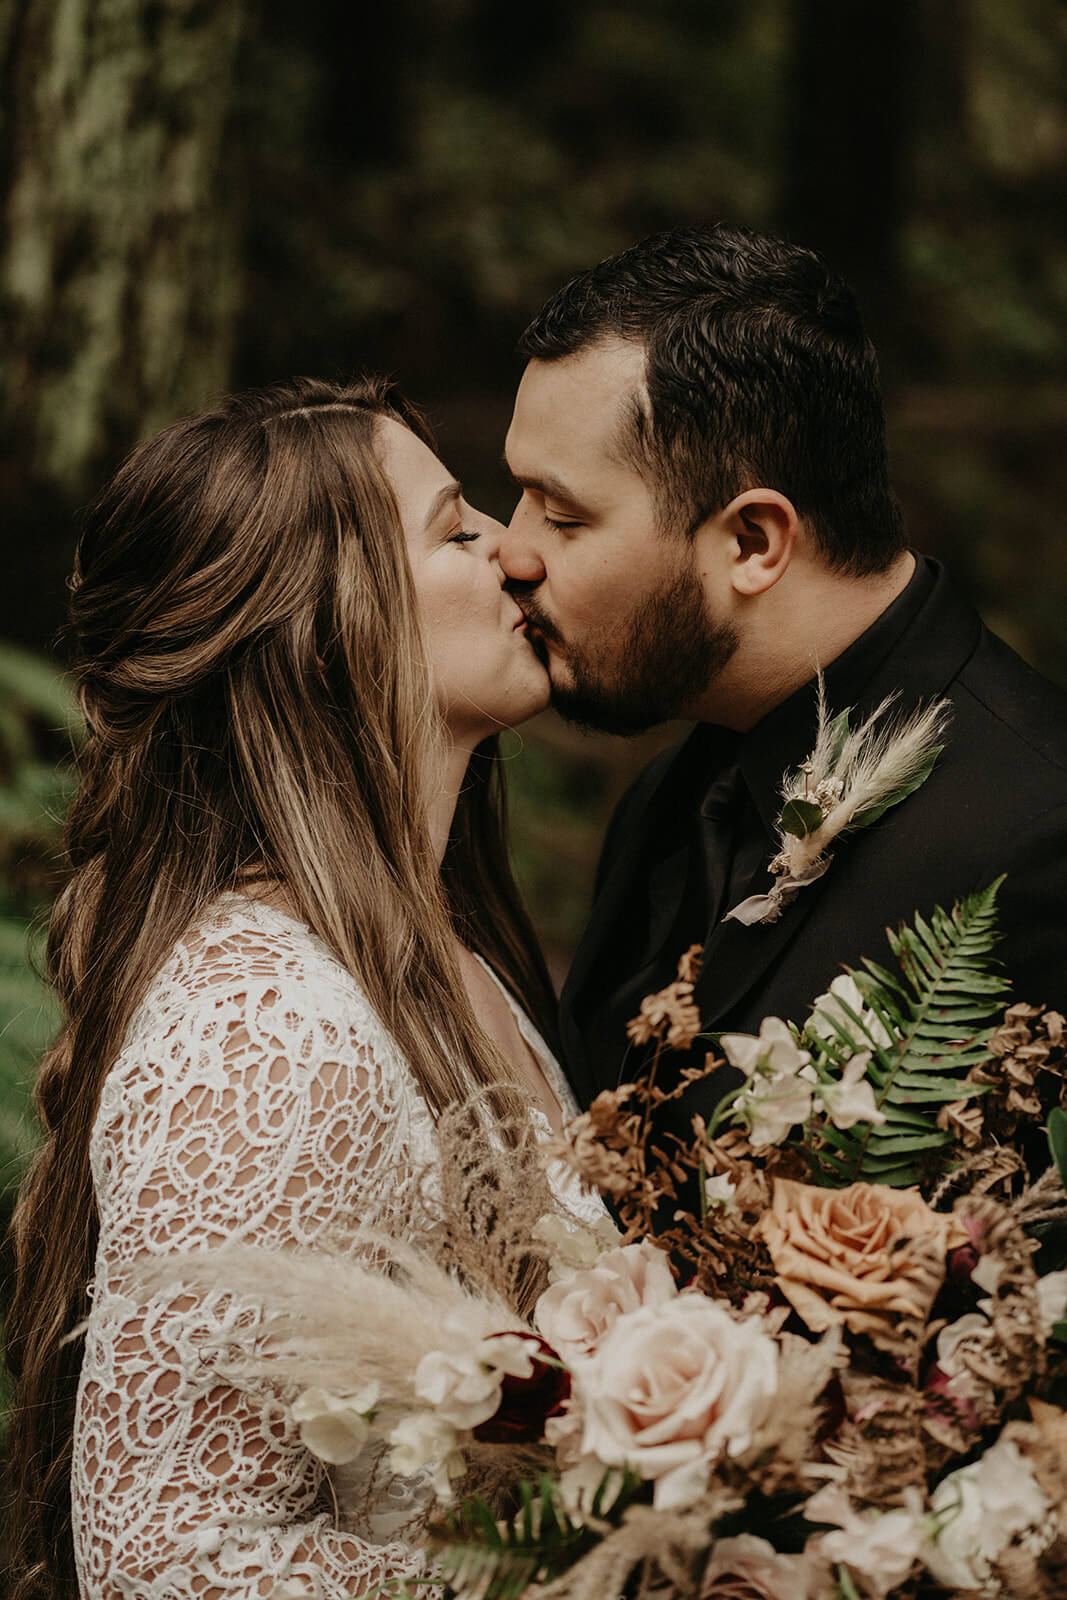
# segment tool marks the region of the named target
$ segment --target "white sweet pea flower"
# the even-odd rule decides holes
[[[803,1515],[810,1521],[837,1524],[837,1530],[817,1536],[813,1543],[818,1554],[833,1564],[843,1563],[863,1576],[868,1591],[881,1600],[892,1590],[904,1583],[921,1553],[925,1531],[921,1492],[916,1488],[907,1490],[905,1504],[882,1513],[873,1509],[856,1510],[842,1486],[830,1483],[807,1502]]]
[[[378,1401],[379,1387],[377,1383],[371,1383],[354,1393],[340,1395],[315,1387],[306,1390],[293,1402],[292,1415],[298,1424],[300,1439],[314,1455],[331,1464],[343,1464],[353,1460],[362,1448],[370,1432],[370,1415]]]
[[[418,1398],[433,1408],[442,1421],[458,1428],[473,1428],[493,1415],[500,1404],[501,1376],[482,1361],[479,1346],[467,1351],[439,1350],[428,1352],[419,1362],[415,1373],[414,1388]]]
[[[428,1352],[420,1361],[415,1372],[414,1388],[418,1398],[430,1405],[441,1418],[457,1428],[472,1428],[492,1417],[500,1405],[502,1379],[506,1375],[527,1379],[533,1370],[533,1349],[528,1335],[502,1333],[481,1339],[464,1350],[456,1347]]]
[[[874,1011],[865,1005],[862,993],[854,978],[847,974],[842,974],[833,980],[828,991],[816,998],[805,1029],[827,1039],[839,1039],[838,1026],[852,1041],[859,1051],[873,1046],[889,1047],[892,1042],[891,1036]],[[862,1027],[845,1011],[846,1006],[858,1017]]]
[[[846,1064],[839,1080],[835,1082],[821,1082],[815,1092],[829,1119],[837,1129],[848,1129],[858,1122],[880,1124],[886,1121],[886,1115],[876,1107],[872,1085],[865,1079],[865,1072],[871,1058],[871,1051],[855,1054]]]
[[[1048,1274],[1039,1280],[1037,1286],[1040,1318],[1044,1337],[1048,1338],[1055,1323],[1067,1317],[1067,1271],[1058,1271]]]
[[[749,1140],[754,1150],[782,1143],[794,1126],[808,1121],[813,1107],[812,1084],[815,1074],[809,1067],[796,1076],[777,1079],[744,1094],[734,1104],[734,1109],[742,1115],[747,1123]]]
[[[793,1075],[810,1062],[810,1054],[798,1047],[787,1025],[781,1019],[771,1016],[763,1019],[758,1036],[724,1033],[721,1037],[720,1044],[730,1063],[751,1078],[758,1073],[769,1078]]]
[[[992,1255],[982,1255],[971,1271],[971,1279],[973,1283],[990,1295],[995,1295],[1000,1280],[1001,1270],[996,1258]]]
[[[552,1253],[548,1265],[549,1283],[555,1283],[575,1272],[593,1267],[603,1252],[620,1247],[623,1235],[607,1216],[601,1218],[592,1226],[569,1220],[557,1214],[547,1213],[538,1220],[532,1231],[534,1238],[549,1247]]]
[[[1049,1515],[1051,1504],[1037,1482],[1030,1465],[1014,1443],[1000,1439],[975,1462],[948,1475],[935,1489],[929,1501],[933,1526],[921,1550],[922,1560],[938,1582],[950,1589],[979,1589],[991,1578],[993,1564],[1015,1539],[1025,1535],[1037,1550],[1043,1548],[1052,1535]]]
[[[728,1174],[724,1173],[705,1178],[704,1185],[704,1195],[708,1208],[715,1207],[728,1211],[734,1209],[736,1188]]]
[[[777,1017],[763,1019],[758,1037],[738,1034],[723,1034],[720,1043],[730,1063],[745,1073],[750,1082],[733,1103],[732,1109],[745,1120],[753,1149],[780,1143],[795,1125],[805,1122],[811,1114],[814,1088],[818,1081],[809,1053],[798,1046],[786,1024]]]
[[[457,1446],[456,1431],[446,1420],[431,1412],[417,1412],[403,1417],[389,1433],[392,1471],[399,1476],[412,1477],[427,1468],[432,1468],[432,1480],[437,1499],[446,1500],[451,1499],[451,1482],[465,1472],[465,1461]]]

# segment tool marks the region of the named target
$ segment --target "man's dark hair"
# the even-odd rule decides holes
[[[690,532],[747,487],[776,488],[805,516],[829,565],[855,576],[885,570],[904,544],[901,512],[890,486],[877,361],[850,287],[813,251],[736,226],[721,225],[659,232],[578,276],[554,295],[526,329],[518,346],[524,358],[553,361],[615,335],[645,345],[647,406],[635,395],[627,415],[624,450],[650,480],[666,527]]]

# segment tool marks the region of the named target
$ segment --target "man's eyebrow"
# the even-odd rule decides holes
[[[434,496],[430,504],[424,524],[424,530],[428,532],[435,523],[446,506],[459,500],[462,494],[462,485],[457,481],[452,481],[441,488]]]
[[[564,484],[561,480],[550,474],[526,475],[516,472],[511,468],[505,453],[501,458],[504,468],[515,483],[520,486],[531,489],[551,499],[564,502],[575,511],[581,512],[584,508],[579,497]]]

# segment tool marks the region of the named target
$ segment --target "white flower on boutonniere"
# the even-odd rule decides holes
[[[768,866],[777,881],[769,893],[751,896],[731,909],[723,920],[737,920],[747,925],[776,921],[800,891],[823,876],[832,861],[831,845],[844,834],[872,824],[888,810],[917,790],[929,775],[944,745],[939,742],[950,716],[949,701],[942,699],[918,709],[908,717],[884,720],[897,696],[889,696],[855,729],[849,728],[850,707],[831,718],[826,702],[822,673],[818,676],[818,718],[816,742],[811,754],[796,771],[787,775],[782,786],[783,804],[777,820],[779,850]]]

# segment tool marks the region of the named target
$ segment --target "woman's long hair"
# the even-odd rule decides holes
[[[137,1005],[181,936],[217,896],[255,875],[283,884],[288,903],[357,979],[435,1109],[502,1081],[507,1071],[469,1009],[453,952],[456,926],[539,1022],[549,1024],[552,990],[509,872],[494,739],[478,748],[440,874],[426,830],[424,794],[441,736],[418,630],[414,593],[395,500],[374,448],[379,418],[393,416],[426,437],[419,419],[388,385],[375,379],[348,386],[301,380],[228,399],[213,410],[176,423],[135,451],[89,511],[72,579],[71,638],[88,735],[67,837],[72,876],[52,915],[49,971],[65,1009],[65,1028],[41,1066],[36,1099],[46,1138],[21,1191],[12,1229],[17,1271],[6,1323],[7,1360],[18,1381],[9,1435],[11,1600],[66,1600],[77,1592],[70,1531],[71,1440],[81,1344],[66,1338],[87,1315],[98,1228],[88,1150],[103,1078],[119,1053]]]

